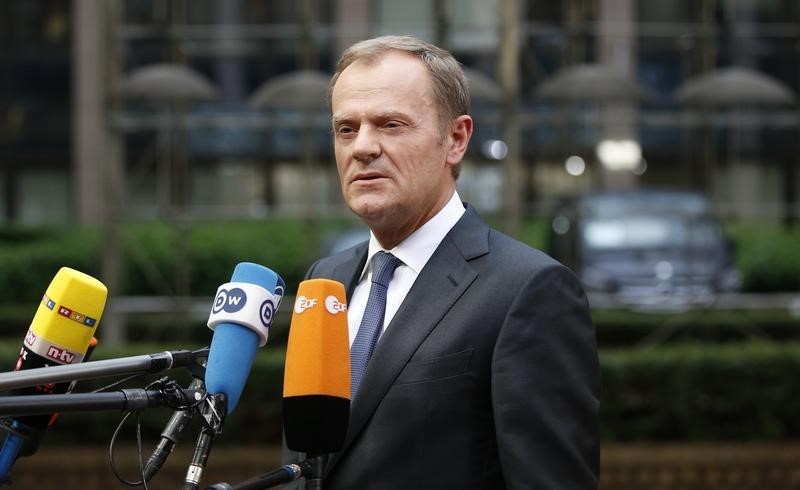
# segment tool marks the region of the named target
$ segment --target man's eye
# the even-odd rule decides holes
[[[346,126],[342,126],[337,129],[337,134],[342,136],[346,136],[354,133],[355,131],[352,127]]]

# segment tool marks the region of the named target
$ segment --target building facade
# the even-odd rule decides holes
[[[486,214],[529,216],[544,212],[559,195],[593,189],[652,186],[699,190],[709,193],[720,212],[728,217],[791,222],[800,216],[797,136],[800,132],[796,95],[800,82],[800,4],[791,0],[684,0],[665,2],[638,0],[404,0],[306,0],[291,2],[256,0],[73,0],[13,0],[0,3],[1,62],[6,76],[0,78],[0,213],[5,223],[101,223],[111,211],[118,220],[167,219],[177,214],[205,218],[344,213],[332,156],[324,87],[314,75],[328,76],[340,52],[354,40],[386,33],[412,34],[449,48],[469,71],[477,131],[459,184],[464,197]],[[124,89],[142,70],[160,65],[185,68],[211,91],[192,96],[185,79],[162,81],[139,92]],[[710,74],[731,75],[740,76],[693,98],[684,96],[688,85]],[[289,92],[280,92],[280,80],[290,77]],[[724,91],[733,91],[727,100],[714,99]],[[273,89],[271,98],[258,99],[267,88]]]

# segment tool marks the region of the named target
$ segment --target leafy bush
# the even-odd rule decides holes
[[[759,226],[747,227],[734,227],[729,231],[737,246],[737,264],[743,274],[743,290],[752,292],[795,291],[800,291],[800,228],[789,230],[782,229],[775,227],[763,227]]]
[[[212,295],[220,284],[228,280],[237,262],[251,261],[267,266],[283,277],[290,291],[296,289],[310,263],[320,255],[319,230],[333,229],[343,225],[336,221],[327,222],[314,226],[299,220],[268,219],[259,221],[217,222],[192,223],[183,230],[162,222],[135,223],[121,226],[119,236],[122,283],[120,295],[171,295],[182,292],[178,282],[183,266],[187,270],[188,284],[183,292],[196,295]],[[59,267],[71,267],[101,279],[103,236],[100,230],[71,228],[41,230],[16,228],[0,234],[0,303],[37,302]]]
[[[683,342],[728,343],[755,340],[787,341],[800,339],[800,319],[789,311],[778,309],[752,310],[701,309],[678,313],[665,314],[623,310],[596,310],[592,312],[597,334],[598,344],[602,347],[617,347],[648,346]]]
[[[796,416],[800,407],[800,399],[796,395],[798,388],[797,373],[800,368],[800,343],[779,344],[750,342],[723,346],[703,345],[688,345],[632,350],[603,351],[600,356],[603,374],[602,421],[601,426],[602,438],[607,441],[764,441],[796,439],[800,436],[800,421]]]
[[[23,239],[18,235],[3,241],[0,247],[0,292],[2,299],[1,303],[13,303],[39,300],[46,287],[57,271],[63,266],[70,267],[94,276],[99,276],[100,270],[99,252],[100,243],[99,234],[91,230],[80,230],[66,229],[44,233],[24,232]]]
[[[724,346],[688,345],[629,350],[602,350],[600,355],[603,383],[601,403],[601,436],[604,442],[657,441],[737,441],[742,442],[796,440],[800,437],[800,399],[796,395],[798,388],[797,374],[800,370],[800,343],[776,344],[749,342]],[[281,434],[281,402],[284,350],[272,344],[258,353],[239,404],[226,422],[223,434],[216,441],[221,444],[279,444]],[[106,444],[122,417],[119,412],[64,413],[45,438],[48,444],[80,442]],[[167,409],[151,409],[144,412],[142,418],[144,440],[154,444],[171,412]],[[106,346],[97,349],[94,359],[116,358],[177,348],[150,344],[113,348]],[[13,366],[19,347],[19,342],[0,343],[0,365]],[[79,382],[78,391],[94,389],[110,382],[106,379]],[[121,437],[128,442],[135,441],[135,427],[131,420],[123,429]],[[189,378],[184,369],[166,373],[186,386]],[[127,383],[126,387],[144,387],[147,381],[139,379]],[[188,440],[193,436],[188,433],[183,436]]]
[[[321,254],[321,245],[325,237],[352,224],[352,220],[322,219],[313,224],[300,220],[272,218],[254,221],[193,222],[181,229],[162,222],[123,224],[119,234],[122,276],[121,295],[170,295],[181,292],[178,279],[184,266],[189,281],[183,291],[195,295],[212,295],[219,284],[227,279],[238,262],[251,261],[270,267],[285,279],[289,291],[295,289],[311,262]],[[72,227],[42,229],[33,227],[7,226],[0,229],[0,290],[3,299],[0,303],[35,302],[58,269],[63,266],[73,267],[101,279],[103,235],[100,230]],[[738,264],[744,276],[744,286],[747,291],[800,291],[800,232],[740,226],[729,230],[737,244]],[[542,249],[547,226],[544,220],[532,219],[524,223],[520,231],[520,239]]]

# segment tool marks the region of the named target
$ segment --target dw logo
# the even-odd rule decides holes
[[[233,288],[229,291],[224,289],[220,290],[215,299],[212,311],[214,313],[218,313],[223,310],[228,313],[233,313],[242,309],[245,305],[247,301],[247,297],[244,291],[239,288]]]
[[[263,325],[268,328],[270,327],[272,322],[275,308],[274,302],[270,299],[266,299],[261,305],[260,310],[260,318]]]

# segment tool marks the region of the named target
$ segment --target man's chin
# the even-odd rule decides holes
[[[349,206],[352,212],[369,224],[371,222],[380,222],[385,215],[388,207],[385,203],[377,202],[373,200],[361,199],[355,199],[350,202]]]

